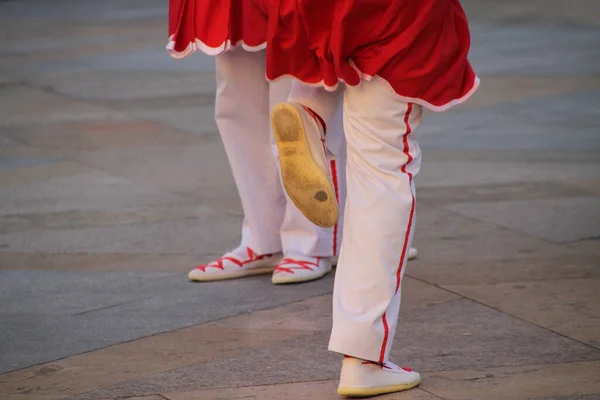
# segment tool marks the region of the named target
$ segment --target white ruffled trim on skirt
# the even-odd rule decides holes
[[[441,112],[449,110],[449,109],[466,101],[473,95],[480,85],[480,80],[476,75],[471,88],[466,94],[461,97],[439,106],[434,105],[422,99],[409,97],[400,95],[396,92],[388,81],[379,76],[372,76],[358,72],[362,80],[371,81],[379,81],[383,83],[396,98],[406,103],[412,103],[420,105],[434,112]],[[328,91],[334,91],[339,87],[339,83],[346,84],[343,79],[340,78],[336,84],[332,86],[325,84],[323,80],[315,83],[310,83],[302,81],[305,85],[313,87],[322,87]],[[271,82],[286,78],[291,78],[301,82],[301,80],[290,74],[285,74],[273,79],[266,78]]]
[[[175,46],[174,35],[170,35],[166,48],[170,56],[177,59],[182,59],[189,56],[198,50],[208,55],[213,56],[223,53],[235,46],[240,46],[245,50],[251,52],[255,52],[263,50],[267,47],[265,42],[256,46],[250,46],[242,41],[238,41],[233,47],[229,39],[224,42],[218,47],[213,47],[209,46],[197,38],[193,41],[189,43],[185,50],[181,51],[174,51]]]

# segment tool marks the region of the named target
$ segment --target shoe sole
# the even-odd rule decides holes
[[[418,256],[418,249],[416,248],[409,248],[408,255],[408,260],[413,260],[417,258]]]
[[[263,274],[271,273],[275,270],[275,265],[270,267],[264,267],[256,268],[234,272],[225,273],[221,274],[210,274],[194,276],[192,274],[193,271],[188,274],[188,278],[192,281],[197,282],[201,282],[216,281],[233,279],[256,275]]]
[[[286,103],[275,105],[271,115],[271,121],[275,139],[278,149],[283,184],[286,191],[292,201],[303,215],[316,225],[323,227],[332,227],[338,222],[338,206],[334,188],[328,176],[315,161],[311,153],[303,121],[299,111],[293,105]]]
[[[337,393],[342,396],[349,397],[368,397],[375,396],[383,394],[391,393],[403,391],[411,389],[419,385],[420,381],[419,379],[418,381],[400,385],[394,385],[372,388],[344,387],[338,387]]]
[[[323,277],[327,274],[332,271],[331,267],[328,269],[321,273],[313,275],[309,275],[299,276],[292,275],[281,277],[277,277],[274,275],[272,279],[272,283],[276,285],[279,284],[289,284],[306,282],[315,280],[319,279]]]

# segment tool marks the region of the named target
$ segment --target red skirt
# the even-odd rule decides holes
[[[251,51],[263,50],[266,46],[267,21],[266,14],[254,0],[169,0],[169,41],[167,48],[171,56],[178,58],[184,58],[198,50],[210,55],[220,54],[237,45]]]
[[[358,85],[361,80],[381,79],[404,101],[420,104],[434,111],[443,111],[466,100],[478,87],[479,82],[467,58],[470,45],[470,34],[466,16],[458,0],[263,0],[268,14],[267,59],[267,78],[273,80],[288,74],[308,84],[321,85],[330,90],[334,90],[340,80],[349,85]]]
[[[466,100],[477,89],[479,82],[467,58],[470,46],[470,34],[466,16],[458,0],[170,0],[170,42],[168,47],[173,57],[185,57],[197,49],[211,55],[219,54],[238,44],[250,51],[267,49],[266,77],[271,81],[289,75],[308,84],[321,86],[334,91],[340,81],[356,86],[363,80],[381,79],[401,100],[418,104],[434,111],[443,111]]]

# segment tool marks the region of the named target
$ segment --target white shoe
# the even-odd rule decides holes
[[[272,272],[277,264],[281,261],[282,256],[281,253],[273,254],[258,255],[251,249],[244,246],[240,246],[217,260],[210,263],[199,266],[190,271],[188,275],[190,280],[195,281],[212,281],[230,279],[259,274]]]
[[[337,223],[339,213],[337,200],[326,155],[325,138],[326,126],[322,119],[311,110],[299,104],[289,103],[279,103],[272,109],[271,120],[275,139],[278,149],[283,185],[290,198],[302,214],[312,222],[321,227],[331,227]]]
[[[408,260],[413,260],[417,258],[418,254],[418,249],[413,247],[410,247],[408,253]],[[332,256],[331,259],[332,265],[337,267],[339,257],[337,256]]]
[[[292,257],[290,256],[283,259],[275,269],[272,276],[272,283],[277,284],[296,283],[310,281],[318,279],[329,273],[332,269],[331,259],[327,257],[296,256]]]
[[[382,364],[346,356],[343,360],[338,394],[343,396],[360,397],[366,397],[406,390],[417,386],[420,382],[420,374],[406,367],[402,368],[390,362]]]
[[[410,247],[408,251],[408,260],[413,260],[417,258],[418,254],[418,249],[414,247]]]

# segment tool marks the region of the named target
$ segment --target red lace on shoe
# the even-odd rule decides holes
[[[316,262],[305,261],[301,261],[290,258],[284,258],[280,264],[276,267],[273,273],[276,274],[285,272],[293,275],[295,270],[307,270],[312,271],[316,268],[318,268],[321,257],[314,257]]]
[[[327,130],[327,126],[325,122],[321,117],[320,115],[310,108],[306,106],[302,105],[303,108],[308,112],[310,116],[318,122],[321,126],[323,130],[324,135],[326,135]]]
[[[272,256],[272,254],[257,255],[253,250],[247,247],[248,256],[249,258],[245,260],[241,260],[228,256],[219,258],[219,259],[210,263],[202,265],[195,267],[205,273],[207,268],[216,268],[224,271],[223,261],[228,261],[232,262],[240,267],[241,267],[250,262],[261,260]]]
[[[302,106],[313,119],[319,124],[323,130],[323,135],[320,135],[320,139],[324,153],[327,153],[327,151],[325,143],[325,136],[327,132],[327,126],[325,122],[321,117],[320,115],[310,108],[306,106],[302,105]]]

